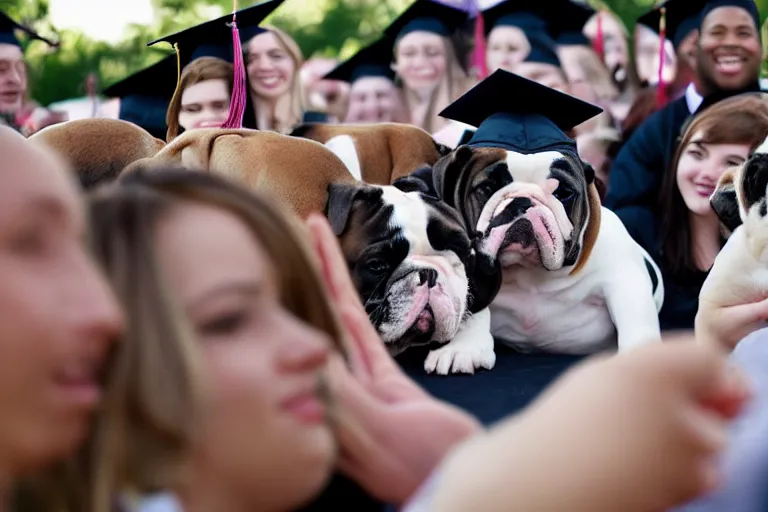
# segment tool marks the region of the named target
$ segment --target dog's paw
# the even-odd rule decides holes
[[[480,344],[474,345],[450,343],[441,348],[431,351],[425,360],[424,367],[427,373],[436,373],[440,375],[447,375],[453,373],[474,374],[476,369],[484,368],[490,370],[494,367],[496,359],[493,344]]]

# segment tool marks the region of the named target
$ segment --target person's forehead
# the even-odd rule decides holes
[[[0,205],[18,205],[26,201],[44,199],[60,202],[65,207],[76,207],[79,203],[79,193],[73,178],[62,162],[45,150],[23,138],[10,134],[3,130],[0,134],[0,153],[3,157],[0,161]]]
[[[733,6],[724,6],[711,10],[704,19],[702,25],[705,29],[717,25],[736,26],[747,25],[754,26],[754,22],[750,14],[745,10],[739,7]]]
[[[24,56],[22,51],[20,47],[10,44],[4,43],[0,43],[0,60],[23,60]]]

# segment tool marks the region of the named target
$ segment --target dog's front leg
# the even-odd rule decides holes
[[[473,374],[475,370],[481,368],[492,369],[495,364],[494,340],[491,334],[491,318],[490,309],[486,308],[466,318],[456,336],[444,347],[431,351],[426,358],[424,366],[427,373],[436,373],[440,375],[446,375],[450,373],[462,373]]]
[[[657,309],[650,280],[644,267],[639,268],[634,267],[624,268],[620,274],[614,274],[610,280],[604,285],[604,295],[609,313],[617,330],[619,351],[626,351],[636,346],[661,340],[660,330]]]

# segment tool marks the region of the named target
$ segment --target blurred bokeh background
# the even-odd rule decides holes
[[[234,0],[0,0],[0,9],[43,35],[53,37],[63,42],[59,48],[52,51],[43,43],[31,42],[26,49],[29,62],[33,96],[41,105],[86,95],[88,78],[95,79],[99,90],[173,52],[169,47],[147,48],[146,43],[156,38],[222,15],[232,10]],[[358,48],[377,38],[381,32],[412,0],[288,0],[268,21],[289,32],[300,45],[306,58],[323,56],[345,58],[355,53]],[[638,16],[654,4],[654,0],[589,0],[594,7],[605,6],[617,13],[630,28]],[[263,0],[238,0],[238,9],[250,6]],[[768,0],[757,0],[761,13],[768,14]],[[464,4],[466,0],[442,0],[447,3]],[[493,4],[494,0],[481,0],[481,4]]]

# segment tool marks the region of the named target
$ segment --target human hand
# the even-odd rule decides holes
[[[686,502],[714,488],[719,478],[714,457],[725,447],[727,423],[738,414],[748,397],[747,388],[741,376],[728,366],[724,353],[691,341],[642,346],[633,351],[607,358],[594,358],[569,371],[523,413],[459,448],[447,463],[436,494],[435,510],[481,510],[488,512],[505,509],[512,500],[520,510],[586,512],[655,512]]]
[[[765,326],[768,319],[768,299],[757,300],[749,303],[723,307],[715,304],[709,305],[705,298],[701,298],[699,309],[695,319],[695,328],[696,338],[701,342],[731,352],[742,339],[753,332]]]
[[[401,504],[411,495],[455,445],[481,430],[479,423],[466,413],[429,395],[406,375],[388,353],[377,332],[370,322],[350,277],[336,238],[324,217],[315,215],[306,220],[316,253],[321,263],[323,278],[333,300],[340,312],[345,330],[350,364],[346,365],[339,356],[329,364],[329,381],[338,411],[336,433],[340,446],[340,469],[376,497],[390,503]]]

